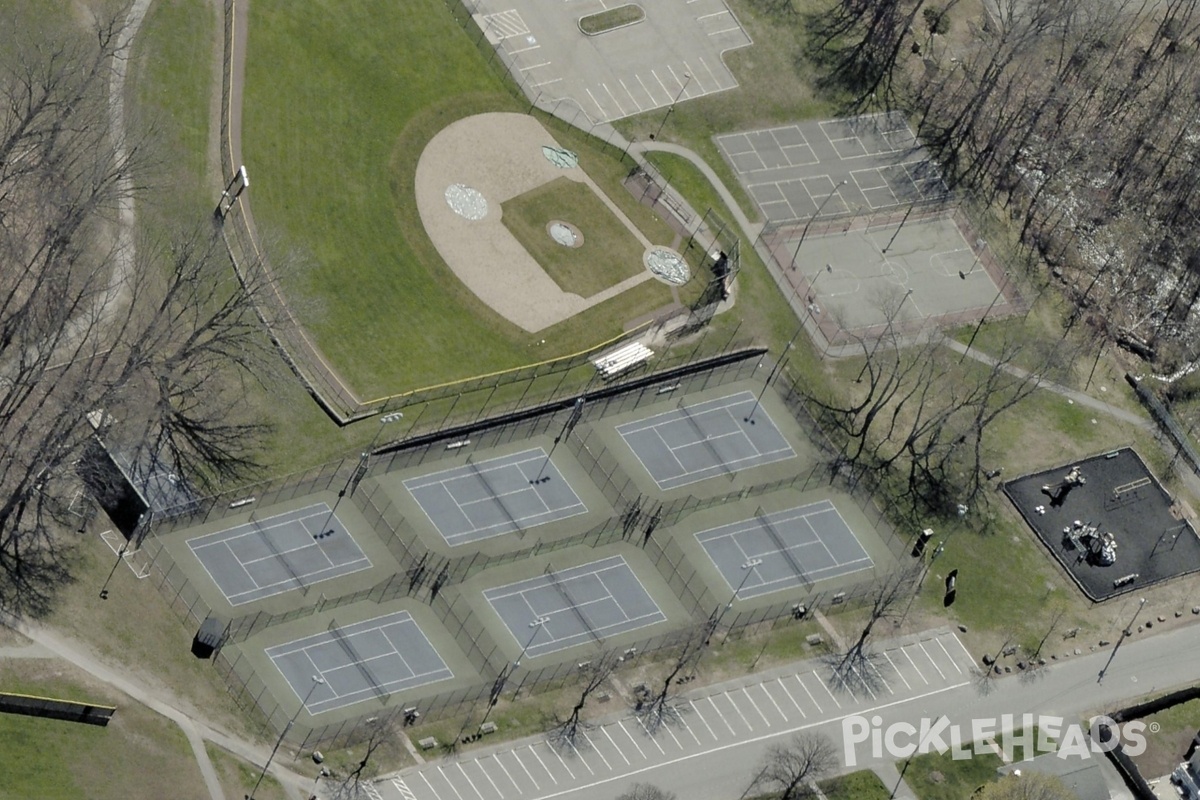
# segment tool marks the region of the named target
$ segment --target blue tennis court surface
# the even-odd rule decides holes
[[[375,697],[382,699],[397,692],[452,678],[453,674],[408,612],[402,611],[341,627],[334,622],[326,631],[266,649],[266,653],[285,678],[299,699],[309,698],[305,708],[312,714],[338,709]],[[323,679],[325,684],[314,685],[314,677]]]
[[[841,576],[872,567],[874,563],[831,501],[824,501],[769,514],[759,513],[755,517],[697,533],[696,537],[733,591],[737,588],[737,598],[746,599],[800,586],[810,587],[817,580]]]
[[[669,490],[721,475],[729,475],[741,470],[794,457],[795,453],[764,408],[750,391],[736,394],[688,406],[680,405],[674,409],[640,420],[620,425],[616,429],[661,490]]]
[[[665,621],[666,617],[621,555],[555,572],[550,568],[541,576],[484,591],[484,596],[500,616],[518,644],[531,656],[543,655],[593,641],[599,643],[605,638]]]
[[[454,546],[482,540],[587,513],[588,509],[553,463],[548,461],[546,452],[539,447],[517,453],[479,461],[468,460],[468,464],[405,480],[404,485],[448,544]]]
[[[249,522],[230,529],[189,539],[187,544],[231,605],[237,606],[369,568],[373,565],[339,520],[332,516],[328,504],[321,503],[304,508]]]

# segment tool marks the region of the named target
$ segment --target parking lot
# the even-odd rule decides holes
[[[689,0],[685,3],[643,3],[646,16],[642,22],[594,36],[581,33],[579,19],[607,8],[601,0],[539,3],[533,0],[495,0],[479,4],[474,19],[487,38],[505,57],[530,99],[542,98],[542,108],[570,98],[593,123],[608,122],[736,87],[737,82],[722,60],[724,52],[749,45],[751,40],[722,0]]]

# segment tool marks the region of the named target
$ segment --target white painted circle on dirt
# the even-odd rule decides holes
[[[669,248],[661,246],[654,246],[646,251],[643,258],[645,267],[654,275],[661,280],[672,285],[683,285],[691,278],[690,267],[679,253]]]
[[[445,190],[445,199],[452,210],[460,216],[472,221],[483,220],[488,214],[488,204],[486,198],[477,190],[463,184],[452,184]]]

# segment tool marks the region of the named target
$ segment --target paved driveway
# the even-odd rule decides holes
[[[682,715],[677,724],[666,726],[651,736],[633,714],[618,714],[586,733],[587,746],[563,752],[548,745],[544,738],[533,738],[426,764],[373,784],[382,800],[543,800],[567,795],[672,764],[699,759],[744,744],[773,740],[795,731],[854,714],[866,714],[907,701],[920,700],[967,685],[974,680],[972,659],[954,633],[940,630],[893,642],[881,651],[871,689],[838,690],[828,684],[828,669],[817,663],[798,665],[683,694]],[[748,781],[754,764],[739,765],[737,779]]]
[[[611,0],[488,0],[479,3],[474,19],[486,36],[503,54],[531,100],[542,98],[541,106],[570,98],[575,102],[592,123],[608,122],[735,87],[738,83],[722,61],[724,52],[749,45],[751,40],[723,0],[643,0],[644,21],[596,36],[586,36],[579,30],[579,18],[620,4]]]

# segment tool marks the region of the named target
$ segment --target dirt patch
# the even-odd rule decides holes
[[[428,143],[418,162],[415,178],[415,197],[422,222],[446,264],[474,294],[509,321],[532,333],[542,330],[651,278],[642,273],[588,298],[563,291],[501,223],[501,203],[560,177],[587,184],[640,241],[645,237],[578,166],[563,168],[552,163],[543,152],[543,147],[562,148],[535,118],[517,113],[488,113],[465,118],[446,127]],[[458,185],[477,191],[486,202],[487,212],[472,220],[455,211],[446,197],[447,188]]]

